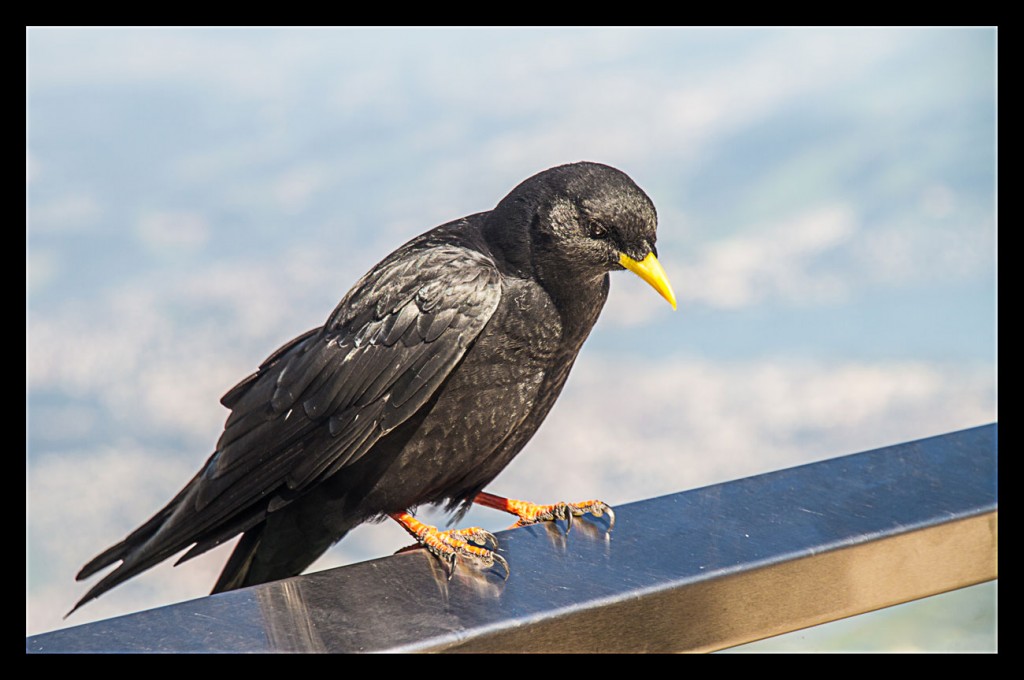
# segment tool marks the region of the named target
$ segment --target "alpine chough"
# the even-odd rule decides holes
[[[403,245],[361,277],[323,324],[286,343],[220,400],[231,412],[213,454],[187,485],[149,521],[85,565],[76,577],[82,581],[115,562],[121,563],[87,592],[75,608],[186,548],[180,564],[242,533],[212,592],[219,592],[297,575],[356,525],[390,515],[453,570],[457,554],[487,566],[505,561],[491,550],[497,541],[481,529],[441,531],[417,521],[411,514],[418,505],[445,503],[449,511],[465,510],[474,502],[515,513],[522,524],[610,510],[602,501],[539,506],[482,492],[533,436],[558,397],[581,347],[607,299],[610,271],[629,269],[645,280],[675,307],[674,295],[656,255],[656,211],[650,198],[623,172],[603,164],[584,162],[551,168],[525,180],[488,212],[477,213],[434,228]]]

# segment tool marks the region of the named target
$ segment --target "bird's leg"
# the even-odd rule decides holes
[[[481,491],[474,499],[475,503],[515,515],[519,518],[512,528],[533,524],[538,522],[562,520],[566,522],[566,533],[570,530],[573,518],[589,513],[597,517],[607,514],[609,522],[608,530],[613,529],[615,522],[615,514],[611,507],[599,500],[591,500],[578,503],[567,503],[563,502],[547,505],[539,505],[525,501],[506,498]]]
[[[440,531],[435,527],[421,522],[406,511],[389,515],[418,541],[447,566],[449,580],[454,573],[456,556],[468,557],[480,562],[485,567],[491,567],[496,561],[504,568],[506,580],[509,574],[509,567],[505,559],[496,553],[498,543],[494,535],[478,527]],[[487,547],[489,544],[493,549]]]

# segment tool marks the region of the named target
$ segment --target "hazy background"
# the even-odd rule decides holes
[[[65,622],[60,619],[88,587],[72,580],[80,566],[160,509],[209,455],[227,414],[217,399],[280,344],[321,323],[355,280],[388,252],[428,227],[492,207],[520,180],[552,165],[590,159],[623,168],[651,196],[659,212],[659,253],[681,303],[677,313],[635,276],[615,274],[609,303],[547,424],[490,490],[544,502],[600,497],[612,505],[996,421],[995,30],[33,30],[27,32],[27,445],[26,632],[30,634],[205,595],[231,549],[228,545],[173,570],[169,562],[101,597]],[[864,616],[774,643],[817,649],[995,649],[995,585],[989,584],[882,613],[910,623],[885,627]],[[388,523],[355,530],[314,567],[323,568],[387,554],[409,542],[401,527]],[[481,508],[468,519],[495,530],[509,525],[508,517]]]

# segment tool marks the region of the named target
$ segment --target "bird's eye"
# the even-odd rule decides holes
[[[590,234],[591,238],[599,239],[603,239],[607,237],[608,233],[607,229],[603,225],[596,223],[592,223],[590,227]]]

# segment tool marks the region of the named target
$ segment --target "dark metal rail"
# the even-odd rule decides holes
[[[447,582],[437,561],[420,550],[26,638],[29,652],[158,652],[619,651],[713,651],[997,578],[997,424],[993,424],[617,507],[617,525],[609,535],[602,520],[578,520],[568,537],[553,527],[537,526],[499,533],[502,553],[513,567],[507,583],[498,571],[460,570]]]

